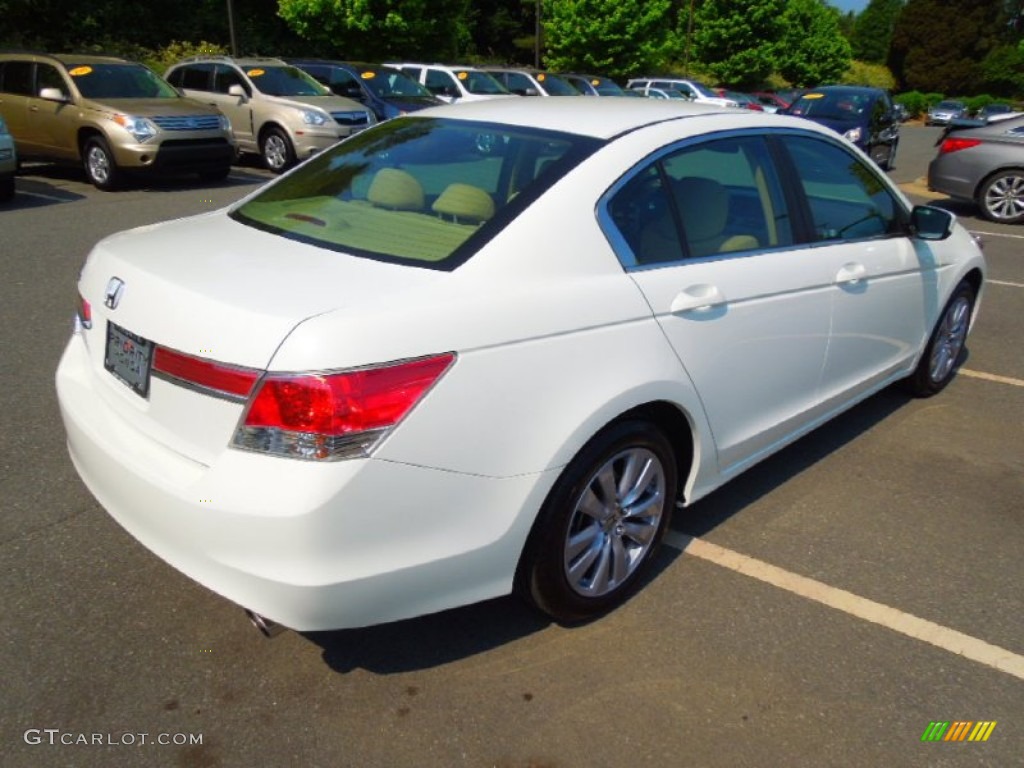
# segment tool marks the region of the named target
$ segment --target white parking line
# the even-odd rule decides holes
[[[971,230],[971,234],[992,237],[1000,237],[1012,239],[1024,239],[1024,235],[980,231]]]
[[[949,628],[786,570],[697,538],[670,530],[665,538],[665,543],[685,553],[772,585],[856,617],[884,627],[1024,680],[1024,657],[1002,648]]]
[[[985,285],[996,285],[1012,287],[1020,288],[1024,288],[1024,284],[1005,281],[993,280],[987,280]]]
[[[1015,378],[986,373],[969,369],[960,368],[957,373],[964,376],[1019,387],[1024,387],[1024,380]]]

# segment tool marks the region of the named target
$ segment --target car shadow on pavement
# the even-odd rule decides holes
[[[134,173],[125,173],[114,192],[96,194],[108,194],[115,195],[121,192],[131,191],[159,193],[193,188],[198,189],[227,188],[264,183],[275,176],[260,168],[244,165],[232,165],[230,174],[226,179],[215,181],[204,181],[195,174],[149,175]],[[86,196],[61,188],[67,185],[83,184],[90,190],[94,189],[81,168],[72,165],[41,163],[36,163],[21,168],[16,179],[16,201],[23,190],[31,195],[35,186],[48,184],[64,196],[74,196],[64,200],[51,200],[50,202],[65,202],[84,198]],[[53,197],[57,197],[57,193],[46,193]]]
[[[40,178],[27,178],[20,176],[15,179],[15,197],[9,202],[0,207],[0,212],[14,210],[22,210],[72,202],[84,199],[84,195],[79,194]]]
[[[816,464],[869,430],[915,399],[900,389],[897,384],[885,389],[801,438],[786,448],[746,471],[728,483],[686,509],[676,511],[672,530],[696,537],[705,535],[730,518],[746,509],[764,496]]]
[[[518,597],[513,595],[403,621],[359,629],[301,633],[304,638],[321,647],[323,660],[334,671],[345,674],[359,668],[382,675],[429,669],[471,657],[519,640],[550,627],[554,622]],[[662,547],[628,599],[633,598],[683,554],[672,547]]]

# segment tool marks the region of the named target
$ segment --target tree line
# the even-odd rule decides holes
[[[868,82],[901,90],[1022,97],[1024,87],[1024,0],[872,0],[860,14],[843,14],[824,0],[170,0],[157,6],[132,0],[0,0],[0,48],[116,53],[158,65],[195,50],[228,52],[234,35],[238,54],[295,55],[370,61],[401,59],[473,63],[538,64],[554,70],[591,72],[620,78],[648,73],[685,74],[740,88],[789,85],[804,86],[843,81]]]

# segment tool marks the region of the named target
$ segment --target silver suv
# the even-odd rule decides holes
[[[638,90],[646,95],[652,89],[670,91],[678,91],[686,98],[697,103],[713,105],[723,107],[739,107],[737,101],[719,96],[707,86],[699,81],[673,78],[634,78],[627,82],[627,89]]]
[[[234,58],[222,56],[200,56],[183,60],[169,68],[166,74],[168,81],[187,95],[219,108],[229,118],[240,151],[259,154],[268,169],[278,173],[376,122],[372,112],[356,101],[336,95],[300,69],[275,58]]]
[[[168,172],[172,173],[195,172],[208,181],[226,178],[236,154],[228,122],[215,108],[183,97],[157,75],[140,64],[112,57],[18,53],[0,53],[0,112],[14,138],[20,158],[82,163],[89,179],[99,190],[115,189],[126,171]]]

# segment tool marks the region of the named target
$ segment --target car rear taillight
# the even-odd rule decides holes
[[[239,401],[247,399],[262,371],[249,368],[236,367],[189,355],[164,347],[157,347],[154,354],[153,371],[155,375],[198,390],[204,393]]]
[[[450,366],[456,357],[452,352],[440,355],[370,368],[335,373],[269,374],[261,380],[231,443],[236,448],[294,458],[317,460],[335,460],[368,456],[373,448],[420,400]]]
[[[88,330],[92,328],[92,316],[90,303],[79,293],[78,296],[78,304],[76,312],[76,329],[83,329]]]
[[[975,139],[959,138],[951,137],[945,139],[942,143],[939,150],[939,154],[946,154],[977,146],[982,143],[981,140]]]

